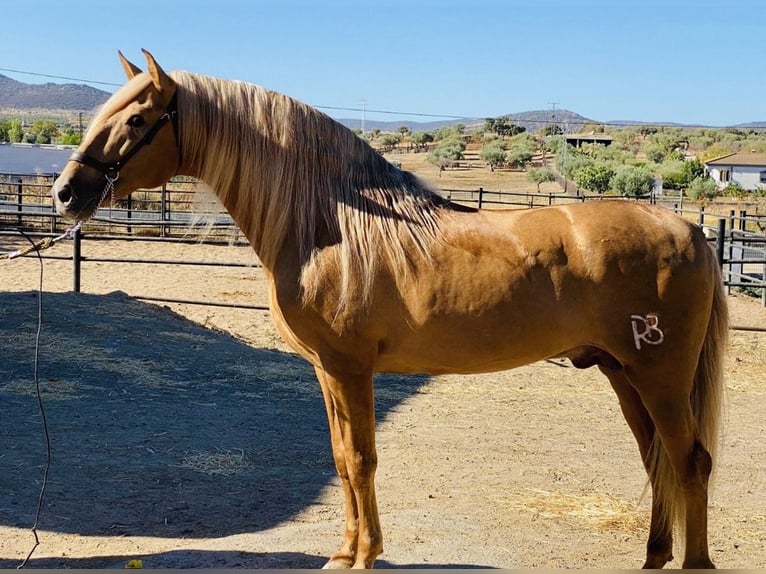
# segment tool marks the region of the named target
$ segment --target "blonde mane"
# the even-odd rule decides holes
[[[178,86],[180,138],[184,165],[212,188],[248,238],[266,269],[274,269],[285,242],[295,242],[300,260],[303,295],[306,300],[314,297],[323,279],[317,259],[321,247],[339,245],[336,264],[342,277],[339,310],[352,298],[357,304],[369,300],[373,278],[384,265],[398,283],[405,278],[414,257],[427,258],[431,242],[440,238],[439,224],[441,208],[449,203],[409,174],[389,164],[364,141],[327,115],[286,96],[246,83],[222,80],[185,72],[171,73]]]

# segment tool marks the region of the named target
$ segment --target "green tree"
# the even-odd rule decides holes
[[[563,135],[563,131],[561,127],[556,124],[547,124],[542,128],[541,133],[542,137],[548,136],[559,135]]]
[[[585,166],[574,174],[574,180],[578,187],[584,188],[590,191],[602,194],[609,190],[612,178],[615,176],[615,171],[609,165],[601,163],[594,163]]]
[[[66,129],[63,135],[61,143],[65,145],[79,145],[81,142],[81,137],[79,131],[74,128],[70,126],[70,127]]]
[[[491,140],[481,148],[480,158],[488,164],[492,168],[497,167],[505,163],[506,159],[506,154],[504,145],[501,140]]]
[[[498,118],[489,118],[485,119],[485,131],[488,131],[496,133],[501,136],[506,137],[511,137],[526,131],[525,127],[513,124],[508,116],[502,116]]]
[[[32,125],[28,133],[34,134],[37,143],[46,144],[50,144],[60,134],[56,123],[51,120],[37,120]]]
[[[612,178],[609,186],[623,196],[636,197],[647,195],[652,191],[654,184],[654,178],[651,172],[645,167],[627,166],[623,166]]]
[[[411,134],[411,139],[412,143],[416,146],[416,149],[425,148],[427,144],[434,141],[434,137],[432,133],[424,131],[417,131]]]
[[[8,142],[9,140],[8,131],[9,133],[10,122],[6,120],[0,120],[0,142]]]
[[[693,180],[701,177],[704,175],[705,169],[703,163],[696,157],[683,163],[683,170],[685,177],[685,186],[689,186]]]
[[[693,180],[690,185],[688,191],[690,197],[695,200],[710,199],[715,198],[718,193],[718,189],[714,179],[707,177],[698,177]]]
[[[428,160],[442,168],[447,167],[455,164],[458,160],[462,159],[466,145],[461,138],[453,135],[453,136],[442,140],[431,153]]]
[[[527,178],[531,181],[536,184],[538,194],[540,191],[540,186],[542,183],[555,181],[555,175],[550,169],[546,168],[531,168],[527,173]]]
[[[673,160],[663,162],[659,167],[659,172],[663,179],[663,187],[667,189],[673,189],[677,190],[688,189],[693,180],[704,175],[704,166],[699,159],[695,158],[687,161]]]
[[[382,147],[386,150],[391,150],[397,146],[400,141],[401,136],[390,133],[386,133],[379,138],[379,142]]]
[[[8,140],[13,143],[21,143],[24,133],[22,125],[21,120],[17,118],[13,118],[15,119],[10,120],[8,131]]]
[[[662,163],[668,154],[668,150],[664,146],[657,144],[648,144],[644,149],[644,153],[649,161],[655,163]]]
[[[533,148],[525,142],[517,142],[510,146],[506,153],[506,161],[512,166],[522,169],[531,161],[534,153],[534,148]]]

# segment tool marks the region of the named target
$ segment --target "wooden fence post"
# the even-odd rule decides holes
[[[482,209],[483,201],[483,187],[480,187],[478,191],[478,209]]]

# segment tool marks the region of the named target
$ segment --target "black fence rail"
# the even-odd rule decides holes
[[[124,199],[107,201],[108,206],[99,208],[88,224],[92,232],[103,233],[113,236],[130,236],[172,238],[184,238],[193,233],[193,224],[198,222],[210,239],[244,242],[244,238],[230,216],[224,212],[214,216],[207,214],[203,216],[195,204],[195,181],[187,178],[174,178],[160,188],[136,191]],[[54,234],[60,233],[70,225],[56,214],[51,195],[51,189],[56,176],[19,175],[0,174],[0,225],[13,225],[31,231],[44,231]]]
[[[155,190],[140,190],[124,200],[112,202],[112,206],[100,208],[88,225],[88,232],[75,234],[73,254],[69,256],[45,255],[49,258],[73,260],[73,291],[79,291],[82,264],[90,262],[183,265],[238,266],[242,264],[197,262],[185,260],[161,261],[138,259],[84,258],[81,254],[80,244],[83,240],[166,241],[218,244],[247,244],[244,238],[229,215],[222,213],[206,224],[203,240],[190,224],[195,220],[193,205],[195,181],[177,179]],[[630,200],[659,203],[701,226],[715,248],[729,290],[735,289],[760,298],[766,307],[766,216],[753,216],[742,210],[732,210],[726,215],[708,213],[703,206],[694,210],[668,198],[649,196]],[[54,178],[31,175],[4,176],[0,173],[0,236],[15,234],[21,229],[35,237],[58,235],[71,226],[55,213],[50,194]],[[446,189],[441,192],[451,200],[483,209],[512,208],[531,208],[612,199],[601,195],[574,195],[491,191],[480,189]],[[264,305],[246,306],[261,309]],[[194,301],[174,301],[194,304]]]

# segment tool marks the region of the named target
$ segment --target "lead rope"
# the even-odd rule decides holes
[[[46,461],[36,509],[35,518],[31,531],[34,537],[34,544],[25,559],[16,568],[21,569],[25,567],[40,544],[37,530],[41,513],[51,465],[52,455],[51,442],[46,411],[43,403],[39,379],[39,360],[40,340],[42,328],[43,310],[43,287],[44,269],[42,257],[40,251],[47,247],[40,247],[27,236],[22,230],[18,231],[32,246],[25,251],[36,253],[39,263],[39,279],[37,308],[38,322],[35,339],[34,360],[34,382],[38,406],[41,416],[45,439],[46,449]],[[74,230],[70,230],[59,238],[67,237],[70,232],[74,234]],[[80,221],[73,229],[79,229]],[[49,247],[55,241],[51,241]]]
[[[64,239],[72,239],[77,231],[79,231],[82,225],[82,221],[78,221],[74,226],[68,229],[61,235],[54,237],[46,237],[39,241],[33,242],[23,231],[18,230],[31,245],[29,247],[6,253],[0,253],[0,260],[5,259],[11,260],[34,252],[38,253],[53,246],[58,242]]]
[[[23,230],[17,230],[31,245],[27,247],[8,253],[0,253],[0,260],[5,259],[11,260],[34,252],[39,260],[39,276],[37,310],[37,317],[38,323],[35,337],[34,360],[34,383],[37,402],[41,416],[46,446],[46,458],[40,490],[37,503],[34,522],[31,531],[34,537],[34,544],[26,557],[16,568],[21,570],[27,565],[33,554],[40,544],[39,536],[37,531],[48,481],[52,458],[51,442],[46,412],[43,401],[39,379],[39,363],[40,345],[43,317],[43,299],[44,271],[43,260],[40,252],[51,247],[63,239],[72,239],[82,226],[82,221],[78,221],[74,226],[68,229],[62,234],[53,238],[47,237],[35,243]]]

